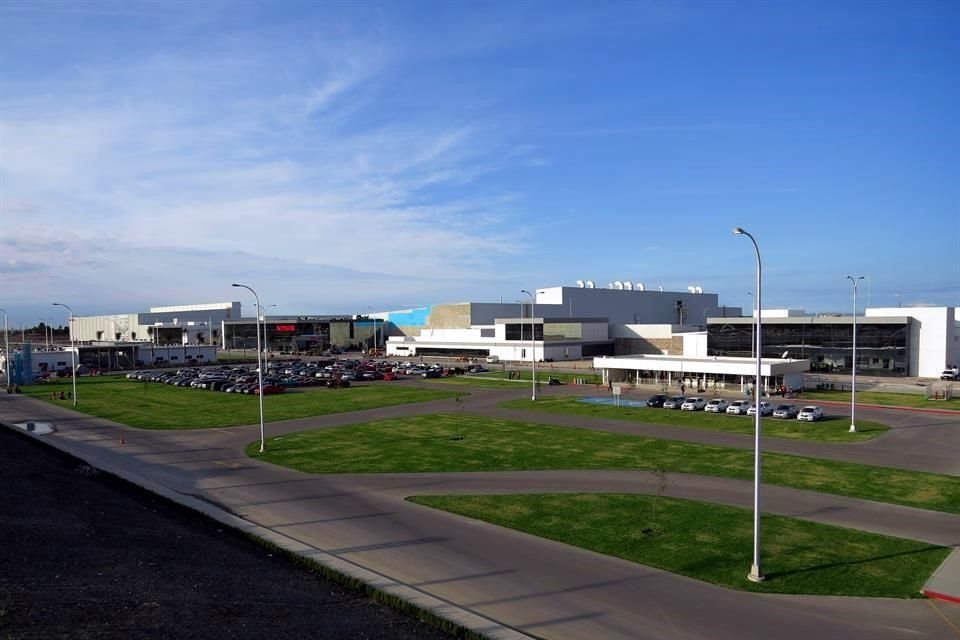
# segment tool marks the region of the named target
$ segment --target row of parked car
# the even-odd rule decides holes
[[[648,407],[692,411],[702,410],[711,413],[725,413],[731,415],[756,415],[759,409],[760,416],[771,416],[775,418],[790,419],[795,418],[802,421],[816,421],[823,418],[824,414],[821,408],[817,406],[807,406],[800,408],[795,405],[787,404],[781,404],[774,406],[770,402],[760,401],[759,408],[749,400],[736,400],[731,402],[724,399],[715,399],[707,400],[702,397],[668,396],[660,393],[649,398],[646,402]]]

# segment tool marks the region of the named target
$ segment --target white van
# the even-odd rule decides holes
[[[495,355],[490,355],[486,358],[486,362],[492,364],[498,363],[500,359],[499,356]]]

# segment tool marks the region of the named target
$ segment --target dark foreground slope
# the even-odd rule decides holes
[[[361,593],[342,586],[204,518],[110,476],[92,471],[80,462],[0,426],[0,638],[278,638],[437,639],[450,637],[421,621],[380,604]]]

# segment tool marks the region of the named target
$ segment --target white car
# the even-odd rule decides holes
[[[752,405],[750,401],[744,400],[735,400],[726,409],[726,414],[737,415],[746,415]]]
[[[806,406],[801,410],[797,416],[797,419],[801,421],[816,421],[823,418],[823,412],[821,408],[817,406]]]
[[[713,399],[706,403],[704,410],[706,412],[721,413],[725,412],[729,404],[727,400],[721,399]]]
[[[705,399],[698,397],[691,398],[687,398],[685,402],[683,402],[681,406],[681,410],[692,411],[696,411],[705,409],[706,403]]]
[[[770,403],[765,401],[761,401],[759,408],[761,416],[766,416],[771,415],[773,411],[773,407]],[[747,411],[747,415],[755,415],[757,411],[757,406],[751,406]]]
[[[684,396],[677,396],[668,398],[663,404],[661,408],[668,409],[680,409],[682,405],[686,399]]]

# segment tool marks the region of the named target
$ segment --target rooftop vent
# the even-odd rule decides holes
[[[591,288],[591,289],[595,288],[595,285],[593,281],[589,280],[584,284],[586,284],[586,288]]]
[[[584,288],[585,284],[583,280],[577,280],[576,283],[579,288]]]

